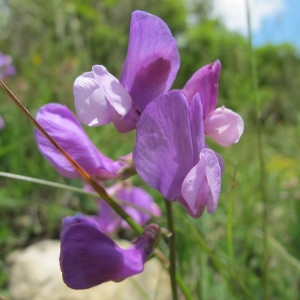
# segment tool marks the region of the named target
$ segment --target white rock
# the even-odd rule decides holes
[[[10,291],[13,300],[115,300],[156,299],[160,300],[170,299],[170,287],[168,275],[158,260],[152,259],[146,263],[144,272],[140,274],[127,279],[119,283],[109,282],[93,288],[85,290],[73,290],[67,287],[62,280],[61,273],[59,266],[59,257],[60,245],[59,241],[46,240],[30,246],[23,251],[12,253],[7,259],[11,263],[10,284]]]

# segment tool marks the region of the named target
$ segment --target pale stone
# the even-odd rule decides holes
[[[10,286],[10,291],[13,300],[117,300],[154,299],[163,300],[171,298],[168,275],[158,260],[152,259],[146,263],[144,272],[138,275],[129,278],[119,283],[109,282],[93,288],[85,290],[73,290],[67,287],[62,280],[61,273],[59,266],[59,251],[60,245],[59,241],[46,240],[33,245],[22,251],[11,254],[7,260],[11,263]]]

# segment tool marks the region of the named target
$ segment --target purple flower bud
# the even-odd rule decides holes
[[[61,237],[61,242],[60,263],[63,279],[67,286],[74,289],[86,289],[108,281],[121,281],[128,277],[135,275],[143,271],[145,262],[153,250],[160,236],[160,229],[157,225],[151,224],[146,227],[144,233],[135,241],[134,245],[126,249],[120,248],[117,244],[98,229],[94,224],[82,217],[78,217],[63,225]]]

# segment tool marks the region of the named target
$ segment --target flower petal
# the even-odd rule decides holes
[[[107,193],[117,200],[119,200],[122,207],[135,222],[142,226],[146,224],[151,218],[153,216],[159,217],[161,213],[160,209],[155,203],[151,195],[142,189],[131,185],[129,181],[122,181],[124,182],[119,182],[107,188]],[[99,199],[98,203],[99,207],[99,211],[98,216],[86,216],[87,219],[97,223],[97,228],[107,235],[114,232],[121,227],[125,229],[129,229],[129,225],[103,200]],[[94,191],[88,184],[85,188],[88,191]]]
[[[190,118],[189,103],[183,94],[179,91],[172,91],[158,97],[148,105],[142,114],[137,125],[137,135],[135,148],[133,154],[133,159],[137,172],[146,183],[152,187],[158,190],[169,200],[175,200],[181,193],[180,188],[183,180],[186,175],[193,166],[193,146],[190,127]]]
[[[112,178],[117,176],[117,172],[122,168],[122,163],[113,161],[98,151],[97,149],[90,140],[73,114],[66,106],[54,103],[45,105],[39,109],[36,119],[47,132],[72,158],[90,174],[93,175],[105,178]],[[43,155],[55,168],[59,173],[66,177],[71,178],[80,177],[78,173],[71,164],[67,161],[63,155],[59,153],[55,147],[37,130],[35,130],[35,137],[38,148]]]
[[[171,33],[167,25],[158,17],[142,11],[133,11],[130,27],[130,35],[127,55],[120,80],[126,90],[130,92],[133,100],[133,106],[140,114],[147,104],[153,99],[161,93],[169,90],[176,76],[179,66],[179,55],[176,42]]]
[[[218,85],[219,77],[221,69],[221,64],[219,60],[216,60],[214,63],[204,66],[194,73],[188,81],[182,90],[188,99],[192,99],[195,94],[199,93],[202,101],[203,109],[203,113],[204,117],[210,112],[214,110],[216,107],[218,91]]]
[[[77,78],[74,83],[74,97],[77,114],[81,122],[90,126],[97,126],[106,124],[112,121],[114,116],[114,112],[121,117],[125,116],[130,109],[132,104],[131,97],[118,80],[106,70],[106,68],[100,65],[94,65],[91,72],[85,73]]]
[[[94,217],[97,221],[99,225],[99,229],[104,233],[106,234],[110,234],[114,232],[118,229],[119,229],[121,222],[121,218],[104,200],[100,199],[99,200],[99,215]]]
[[[188,213],[193,217],[197,218],[201,216],[206,206],[209,213],[213,213],[217,207],[218,199],[220,193],[221,183],[221,168],[217,157],[213,151],[207,148],[201,150],[199,162],[190,171],[185,178],[182,185],[181,190],[183,198],[180,199],[182,204],[186,207]]]
[[[147,226],[143,234],[139,237],[134,245],[127,249],[122,249],[108,237],[101,232],[91,223],[82,217],[73,219],[71,225],[70,223],[63,227],[61,238],[61,244],[60,263],[64,282],[71,288],[76,289],[84,289],[92,287],[108,281],[120,281],[126,278],[137,274],[143,271],[144,263],[153,250],[159,237],[160,231],[159,226],[152,224]]]
[[[161,214],[159,207],[155,203],[151,195],[142,189],[137,187],[128,185],[128,186],[124,185],[117,193],[116,197],[125,203],[121,205],[127,213],[133,218],[135,222],[142,226],[148,222],[151,218],[152,214],[156,216],[160,216]],[[129,226],[125,220],[121,220],[121,226],[125,229],[129,229]]]
[[[79,219],[73,224],[68,226],[62,233],[61,246],[60,263],[64,281],[66,285],[74,289],[85,289],[109,281],[120,281],[128,277],[139,273],[143,271],[143,258],[141,253],[134,248],[130,248],[126,250],[122,249],[103,233],[81,219]]]
[[[225,147],[238,142],[244,130],[244,124],[243,120],[241,116],[229,109],[222,107],[218,108],[207,115],[204,122],[205,134],[213,138],[220,145]]]

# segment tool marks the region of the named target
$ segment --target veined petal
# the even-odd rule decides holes
[[[183,198],[180,199],[182,203],[186,208],[188,213],[193,217],[197,218],[201,216],[206,206],[209,213],[213,213],[216,209],[220,192],[221,184],[221,168],[217,157],[213,151],[207,148],[206,148],[201,151],[199,161],[196,166],[193,167],[187,175],[184,180],[181,188],[182,196]]]
[[[208,114],[204,121],[205,134],[213,138],[216,142],[222,146],[228,146],[239,141],[240,138],[243,133],[244,128],[244,124],[243,120],[241,116],[229,109],[222,107],[213,111]]]
[[[127,55],[120,80],[126,90],[130,92],[133,100],[133,106],[140,114],[147,104],[153,99],[161,93],[169,90],[176,76],[179,66],[179,53],[177,47],[176,41],[172,35],[167,25],[158,17],[142,11],[133,11],[130,27],[130,35]]]
[[[183,182],[181,187],[181,191],[183,199],[181,198],[178,200],[187,208],[187,212],[192,216],[196,218],[201,216],[205,208],[206,204],[206,200],[207,186],[205,170],[205,159],[201,158],[195,167],[194,166],[186,176]]]
[[[221,69],[221,64],[219,60],[216,60],[214,63],[204,66],[194,73],[188,81],[182,90],[188,99],[192,99],[195,94],[199,93],[200,97],[202,101],[203,109],[203,113],[204,117],[210,112],[214,110],[216,107],[218,91],[218,85],[219,77]]]
[[[114,161],[99,152],[84,131],[82,127],[73,114],[66,106],[54,103],[50,103],[45,105],[39,109],[36,119],[47,132],[71,157],[91,175],[107,178],[112,178],[117,176],[117,172],[122,168],[122,163]],[[63,155],[59,153],[55,147],[36,129],[35,132],[35,137],[38,148],[42,154],[55,168],[62,175],[69,178],[80,177],[78,173],[71,164],[67,161]]]
[[[145,261],[151,253],[159,237],[160,230],[154,226],[146,227],[145,231],[133,246],[127,249],[122,249],[108,237],[83,218],[73,219],[73,223],[64,227],[61,236],[61,241],[60,264],[64,281],[69,288],[78,289],[86,289],[108,281],[120,281],[126,278],[137,274],[143,271]]]
[[[210,149],[206,148],[201,151],[200,155],[200,159],[201,159],[205,158],[206,162],[206,175],[208,187],[207,198],[207,209],[208,213],[213,213],[217,207],[219,195],[220,195],[221,185],[222,168],[220,164],[219,160],[215,153]]]
[[[158,97],[148,105],[142,114],[137,125],[137,135],[135,148],[133,154],[133,159],[137,172],[147,184],[161,192],[168,200],[175,200],[181,193],[180,188],[183,180],[186,175],[193,166],[193,146],[190,125],[190,114],[188,101],[180,91],[171,91]]]
[[[121,84],[118,79],[109,73],[106,68],[100,65],[94,65],[91,72],[85,73],[77,78],[74,83],[74,88],[73,86],[75,105],[77,114],[81,122],[90,126],[97,126],[106,124],[112,121],[114,116],[114,111],[120,118],[125,116],[130,109],[132,104],[131,97]]]

